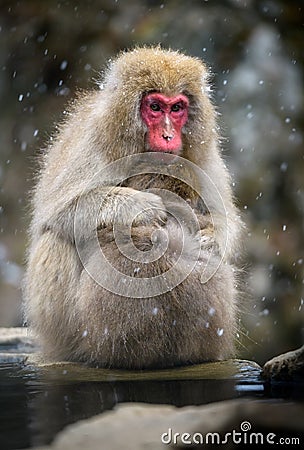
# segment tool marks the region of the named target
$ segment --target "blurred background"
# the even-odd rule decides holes
[[[214,102],[217,106],[223,139],[222,146],[226,161],[232,174],[235,194],[248,229],[244,240],[245,256],[244,260],[245,282],[240,309],[241,313],[238,356],[262,363],[268,358],[301,345],[304,338],[303,316],[304,312],[304,185],[304,146],[303,142],[304,114],[303,72],[304,68],[304,6],[300,0],[196,0],[188,1],[90,0],[84,1],[66,0],[0,0],[0,99],[1,103],[0,144],[0,326],[19,326],[23,323],[20,285],[23,276],[29,218],[28,197],[36,167],[36,157],[45,145],[57,121],[61,118],[67,103],[79,88],[93,88],[101,70],[118,51],[140,44],[161,44],[204,59],[212,72]]]

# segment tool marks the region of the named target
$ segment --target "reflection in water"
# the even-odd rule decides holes
[[[117,404],[123,402],[141,402],[161,404],[171,404],[179,407],[187,405],[198,405],[246,395],[260,397],[264,395],[264,387],[259,377],[259,370],[255,368],[245,368],[229,379],[197,379],[121,381],[79,381],[64,379],[56,377],[46,379],[38,370],[24,370],[17,365],[1,365],[0,370],[0,441],[2,450],[21,448],[49,443],[63,427],[78,420],[87,418],[112,408]]]
[[[103,382],[78,383],[65,385],[41,386],[41,391],[31,396],[28,405],[31,418],[31,429],[33,434],[31,438],[31,444],[36,445],[49,442],[58,431],[66,424],[95,415],[112,408],[118,403],[125,402],[140,402],[164,404],[173,404],[177,406],[182,406],[192,404],[196,405],[234,397],[234,382],[225,380],[196,380],[192,381],[187,380],[183,381],[173,381]]]

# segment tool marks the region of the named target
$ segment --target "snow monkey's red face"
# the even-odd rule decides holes
[[[175,154],[179,153],[182,147],[182,129],[188,119],[189,100],[185,95],[181,94],[169,97],[159,93],[154,92],[148,94],[143,97],[141,105],[141,117],[147,127],[147,137],[146,144],[148,150],[158,152],[166,152]]]

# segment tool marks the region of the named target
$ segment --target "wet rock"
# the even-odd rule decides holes
[[[275,357],[265,363],[262,373],[262,377],[266,379],[283,380],[285,381],[302,379],[304,382],[304,345],[296,350],[285,353],[281,355]]]
[[[27,328],[20,327],[16,328],[0,328],[0,363],[8,363],[25,362],[33,353],[38,351],[38,346],[30,332]]]
[[[70,363],[65,361],[49,363],[44,361],[42,356],[39,352],[39,348],[38,344],[28,328],[0,328],[0,363],[13,363],[18,362],[30,365],[38,366],[41,374],[50,379],[59,381],[67,379],[66,372],[68,370],[68,379],[71,381],[111,381],[154,380],[178,380],[213,379],[222,380],[245,376],[249,372],[259,373],[261,369],[259,365],[254,362],[250,361],[234,359],[222,361],[179,367],[173,369],[134,371],[106,369],[90,367],[84,364]]]

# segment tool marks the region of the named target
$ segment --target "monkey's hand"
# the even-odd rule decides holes
[[[156,222],[162,225],[166,223],[167,217],[166,209],[161,198],[159,196],[149,192],[145,192],[141,191],[136,193],[131,199],[129,198],[126,203],[126,210],[131,206],[131,207],[127,214],[132,220],[133,225],[138,225],[147,224],[152,222]]]
[[[215,240],[213,228],[209,227],[206,228],[200,231],[200,239],[201,245],[205,248],[209,248],[214,246],[216,242]]]
[[[108,196],[105,203],[102,208],[101,215],[101,226],[111,226],[115,225],[134,226],[142,225],[152,223],[157,223],[161,225],[165,225],[167,216],[166,209],[161,198],[159,196],[149,192],[142,191],[138,191],[128,188],[117,188],[120,190],[115,192],[115,195]]]
[[[200,236],[201,247],[209,249],[212,248],[217,245],[216,244],[214,225],[211,218],[209,214],[205,214],[207,215],[203,215],[199,216]]]

